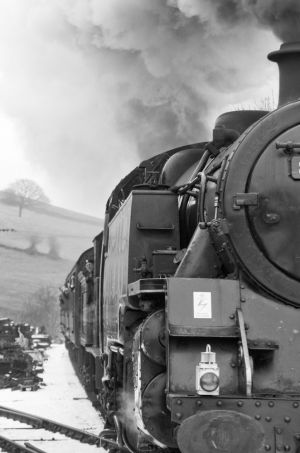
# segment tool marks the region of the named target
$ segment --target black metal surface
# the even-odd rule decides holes
[[[143,419],[146,428],[150,433],[154,437],[164,444],[170,447],[177,447],[176,442],[173,436],[174,423],[171,422],[170,414],[166,406],[165,392],[166,384],[166,373],[161,373],[152,379],[143,392],[143,404],[142,402]]]
[[[147,279],[141,279],[131,283],[128,285],[128,289],[129,295],[140,295],[147,292],[154,293],[156,292],[160,293],[164,293],[166,289],[166,280],[161,278],[149,278]]]
[[[291,160],[291,175],[293,179],[298,180],[300,179],[300,156],[293,156]]]
[[[226,184],[223,188],[224,194],[223,216],[226,217],[229,228],[228,236],[237,259],[253,280],[267,291],[276,297],[289,303],[299,306],[299,299],[300,283],[293,277],[284,272],[270,261],[269,254],[273,245],[276,249],[277,244],[288,245],[292,250],[293,244],[293,237],[296,233],[298,210],[294,211],[296,216],[290,224],[282,228],[280,235],[274,235],[267,253],[262,253],[261,243],[252,230],[247,213],[247,209],[257,209],[246,207],[236,211],[233,206],[233,198],[237,193],[258,192],[262,198],[267,184],[272,182],[273,175],[268,173],[269,167],[266,162],[265,167],[266,174],[264,178],[259,178],[259,186],[248,188],[250,174],[258,159],[269,145],[274,147],[274,154],[278,153],[275,148],[275,140],[281,134],[286,134],[296,141],[299,134],[298,128],[289,134],[293,127],[300,123],[300,103],[296,102],[285,106],[265,117],[248,132],[235,147],[235,151],[232,155],[226,171]],[[279,176],[287,164],[285,155],[277,160],[273,168],[278,170],[276,180],[277,188],[272,199],[276,206],[275,195],[279,195],[283,207],[288,215],[288,205],[291,201],[292,206],[297,206],[300,195],[300,187],[296,181],[290,180],[295,186],[294,192],[289,189],[286,193],[286,187],[281,188],[281,180]],[[266,239],[271,238],[273,229],[266,233]],[[271,213],[277,213],[277,209],[270,209]],[[298,246],[298,241],[296,247],[291,253],[296,253]],[[273,165],[274,158],[269,163]],[[281,258],[277,252],[276,257]],[[267,194],[264,198],[269,198]],[[250,215],[254,215],[252,210]],[[277,225],[282,225],[280,221]]]
[[[188,181],[191,175],[193,170],[193,166],[198,162],[202,155],[205,147],[205,143],[203,143],[201,147],[197,148],[184,149],[178,152],[168,159],[162,170],[160,179],[162,183],[170,186],[179,185],[183,183]]]
[[[220,391],[225,394],[234,394],[238,393],[239,384],[238,375],[238,338],[214,337],[179,337],[171,336],[169,340],[168,377],[168,388],[171,393],[178,393],[195,394],[196,390],[196,366],[198,366],[201,358],[201,352],[205,351],[208,343],[211,347],[211,350],[216,353],[216,357],[217,363],[220,369]]]
[[[299,334],[300,316],[300,310],[286,304],[281,304],[275,301],[271,301],[268,297],[253,291],[253,289],[246,281],[241,280],[241,295],[242,305],[245,321],[248,327],[247,333],[248,345],[253,361],[254,370],[253,377],[253,392],[271,393],[280,395],[289,394],[300,394],[300,384],[297,376],[300,375],[300,364],[299,360],[300,350]]]
[[[124,340],[124,333],[122,327],[118,330],[119,323],[120,305],[125,305],[125,300],[129,284],[143,278],[152,276],[153,257],[152,251],[171,248],[179,249],[179,226],[177,196],[169,191],[153,191],[149,190],[141,191],[134,190],[109,224],[109,241],[105,261],[103,295],[103,330],[104,344],[110,339]],[[138,229],[137,225],[146,227],[146,229]]]
[[[168,312],[167,325],[170,335],[181,336],[210,336],[210,331],[214,331],[214,336],[225,336],[236,337],[236,327],[235,318],[230,316],[235,313],[239,299],[239,288],[237,280],[222,280],[203,278],[172,278],[167,280],[168,286]],[[197,299],[198,295],[203,295],[203,302],[201,307],[197,308]]]
[[[143,325],[141,336],[141,343],[142,349],[145,355],[151,360],[159,364],[164,366],[166,362],[165,334],[165,333],[165,309],[157,311],[147,318]]]
[[[227,129],[236,130],[240,135],[249,127],[268,113],[267,111],[259,110],[240,110],[238,111],[232,111],[226,112],[220,115],[217,119],[215,123],[215,128],[223,128]]]
[[[288,43],[283,43],[278,51],[271,52],[268,56],[269,60],[273,61],[278,63],[280,79],[278,108],[279,107],[291,101],[296,101],[300,96],[300,42],[290,42]]]
[[[239,396],[226,397],[222,396],[218,397],[205,397],[181,395],[169,395],[168,399],[173,421],[180,424],[191,417],[196,414],[203,414],[204,418],[211,412],[220,411],[220,416],[226,418],[228,412],[233,412],[249,416],[253,421],[258,423],[264,433],[263,451],[269,451],[273,452],[281,450],[276,450],[276,438],[275,434],[280,429],[282,446],[282,451],[288,451],[295,452],[300,445],[299,413],[300,403],[299,398],[279,398],[264,397],[242,398]]]
[[[175,273],[175,277],[185,277],[189,278],[194,277],[210,278],[217,277],[220,267],[217,255],[212,243],[208,229],[201,229],[198,225],[191,240]]]
[[[258,200],[259,194],[257,193],[237,193],[233,198],[233,205],[234,209],[240,209],[240,207],[245,206],[257,206],[258,204]]]
[[[253,191],[260,190],[260,202],[258,207],[249,209],[249,222],[253,231],[253,235],[257,240],[258,246],[264,253],[267,258],[272,262],[274,266],[280,269],[289,276],[300,281],[300,240],[298,232],[298,227],[300,220],[300,213],[299,209],[300,199],[300,188],[299,181],[290,178],[289,159],[282,150],[274,151],[274,142],[271,142],[264,151],[257,161],[249,179],[249,191]],[[284,137],[300,136],[300,126],[295,126],[282,134],[279,138]],[[298,175],[299,173],[299,163],[298,165]]]
[[[210,453],[214,451],[220,453],[234,452],[235,453],[262,453],[264,445],[263,446],[264,433],[261,425],[254,419],[246,415],[233,411],[227,411],[213,410],[202,413],[200,412],[188,418],[180,425],[177,435],[177,439],[180,450],[183,453]]]
[[[153,278],[157,277],[162,278],[166,277],[173,276],[176,271],[177,267],[176,258],[177,250],[157,250],[152,252],[153,260]]]

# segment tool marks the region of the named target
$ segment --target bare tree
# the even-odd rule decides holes
[[[37,202],[49,203],[49,200],[40,186],[32,180],[28,179],[19,179],[10,185],[7,190],[7,196],[6,201],[9,203],[16,204],[19,209],[19,217],[21,217],[24,208],[33,205]]]
[[[55,236],[50,236],[48,240],[49,242],[49,249],[48,256],[52,259],[56,260],[60,259],[59,252],[59,244],[57,238],[53,237]]]
[[[37,249],[37,246],[41,240],[41,238],[37,236],[39,235],[33,234],[30,237],[30,244],[28,248],[24,250],[31,255],[35,255],[39,253]]]
[[[46,330],[51,336],[55,337],[59,335],[59,308],[57,290],[56,288],[49,286],[41,286],[32,294],[30,299],[23,303],[20,317],[21,317],[22,322],[28,322],[35,326],[44,326]]]

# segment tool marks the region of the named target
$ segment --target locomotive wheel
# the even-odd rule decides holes
[[[151,380],[143,392],[142,401],[142,406],[143,420],[146,428],[149,432],[152,435],[161,442],[169,447],[175,448],[177,445],[173,437],[173,430],[175,425],[171,422],[171,418],[166,405],[165,395],[166,381],[166,373],[160,373]]]
[[[142,333],[142,349],[145,355],[151,360],[160,365],[165,366],[165,310],[163,309],[155,312],[147,318],[143,326]]]

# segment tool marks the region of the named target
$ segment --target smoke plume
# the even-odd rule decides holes
[[[257,20],[261,25],[270,27],[279,39],[283,41],[300,41],[300,4],[298,0],[246,0],[246,6],[255,16]]]
[[[2,109],[15,121],[28,159],[40,170],[46,173],[48,186],[44,189],[55,203],[86,212],[102,215],[105,200],[119,179],[142,159],[170,148],[211,138],[210,131],[215,116],[234,104],[260,100],[270,93],[271,82],[276,74],[276,68],[266,61],[266,53],[279,47],[273,32],[281,39],[298,39],[293,30],[299,30],[299,6],[297,1],[262,0],[50,0],[0,0],[0,98]]]

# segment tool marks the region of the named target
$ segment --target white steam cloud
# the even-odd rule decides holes
[[[276,67],[266,61],[266,54],[278,47],[278,40],[273,36],[272,29],[282,39],[295,39],[288,31],[291,22],[299,27],[299,2],[260,0],[0,0],[0,109],[18,125],[27,159],[46,172],[50,190],[44,189],[53,202],[67,207],[102,216],[105,201],[116,183],[142,159],[170,148],[210,138],[209,128],[215,115],[231,105],[252,99],[259,101],[270,94],[270,80],[276,73]]]

